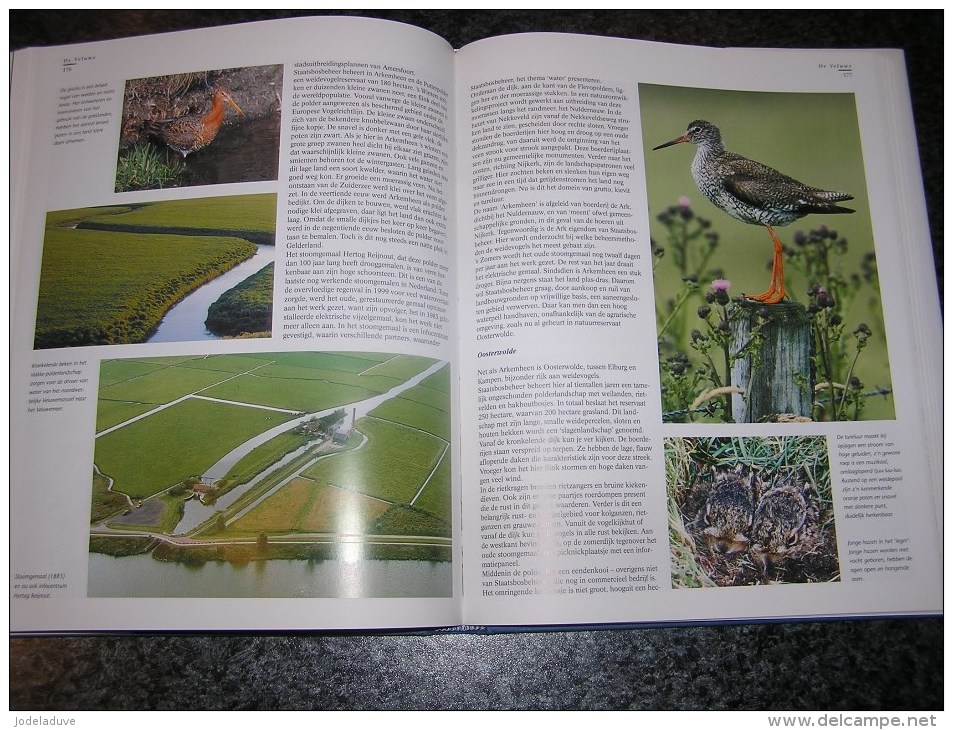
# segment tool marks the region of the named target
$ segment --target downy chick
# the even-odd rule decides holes
[[[761,496],[755,511],[751,533],[751,546],[750,551],[753,561],[767,577],[772,568],[800,552],[808,537],[811,509],[807,497],[809,485],[802,486],[789,485],[773,486]]]
[[[752,471],[747,478],[743,477],[740,466],[733,471],[716,474],[712,483],[705,506],[702,512],[703,522],[706,526],[702,531],[710,551],[728,554],[744,551],[749,545],[749,538],[755,507],[755,491],[756,474]]]

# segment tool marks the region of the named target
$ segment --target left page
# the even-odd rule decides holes
[[[460,623],[460,566],[454,495],[454,319],[452,49],[441,38],[412,26],[360,19],[318,18],[254,24],[16,53],[12,81],[12,310],[10,560],[11,630],[17,632],[327,629],[449,626]]]

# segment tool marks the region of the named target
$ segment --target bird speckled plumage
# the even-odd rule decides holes
[[[692,142],[697,147],[691,167],[692,175],[697,186],[706,198],[725,213],[742,222],[766,226],[776,247],[771,286],[763,294],[748,297],[766,303],[776,303],[786,296],[783,281],[782,245],[771,227],[787,225],[809,214],[841,214],[855,211],[835,204],[854,197],[849,193],[826,190],[807,185],[768,166],[726,150],[718,126],[703,120],[691,121],[683,135],[652,149],[657,150],[684,142]]]
[[[851,194],[825,190],[804,184],[768,166],[724,149],[720,131],[715,125],[703,120],[695,120],[689,124],[685,135],[672,142],[687,141],[697,146],[691,169],[692,175],[700,191],[715,205],[733,217],[746,223],[766,225],[787,225],[810,213],[850,213],[855,211],[838,206],[835,202],[853,199]]]
[[[813,547],[817,539],[817,510],[811,499],[812,489],[807,485],[784,484],[774,486],[763,493],[758,501],[752,524],[750,553],[755,564],[767,575],[773,567],[794,556],[802,554]]]
[[[701,513],[702,521],[706,525],[702,533],[711,551],[729,554],[740,552],[748,548],[749,544],[748,534],[751,528],[755,507],[756,473],[752,471],[747,477],[743,476],[740,466],[735,471],[716,473],[712,482],[705,505]]]
[[[183,116],[154,126],[156,135],[168,146],[186,157],[190,153],[208,146],[217,135],[223,123],[226,112],[226,105],[232,107],[243,117],[244,112],[227,89],[219,87],[213,90],[211,109],[204,114],[195,114]]]

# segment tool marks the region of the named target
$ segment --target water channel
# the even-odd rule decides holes
[[[327,597],[336,598],[409,597],[450,597],[452,593],[452,564],[448,562],[393,560],[269,560],[239,564],[211,561],[197,566],[156,560],[149,554],[120,557],[90,553],[88,595],[92,597],[180,597],[213,598],[223,597],[266,598]]]

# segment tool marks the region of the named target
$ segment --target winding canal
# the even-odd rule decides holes
[[[216,278],[200,287],[182,299],[168,311],[155,332],[146,342],[152,343],[163,342],[197,341],[220,338],[206,329],[205,324],[209,308],[222,294],[256,273],[275,260],[275,245],[256,244],[257,250],[255,255]]]

